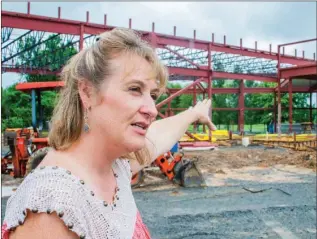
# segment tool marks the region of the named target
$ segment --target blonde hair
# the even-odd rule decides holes
[[[101,84],[111,74],[110,67],[110,61],[115,58],[118,54],[125,53],[137,54],[147,60],[152,66],[155,73],[159,88],[164,91],[168,78],[167,68],[162,63],[156,54],[154,49],[135,32],[129,29],[115,28],[113,30],[103,33],[97,37],[97,42],[90,47],[82,50],[71,58],[62,70],[61,77],[65,84],[60,93],[59,99],[53,113],[51,129],[49,135],[49,142],[50,146],[57,150],[65,150],[78,140],[83,130],[84,120],[84,110],[81,101],[78,89],[78,82],[84,79],[89,81],[94,87],[97,93]],[[135,159],[142,164],[146,163],[149,153],[146,149],[124,156],[131,159]]]

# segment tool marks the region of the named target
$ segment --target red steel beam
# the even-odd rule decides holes
[[[168,67],[169,74],[172,75],[181,75],[186,76],[203,77],[208,77],[208,71],[204,70],[194,69],[185,68],[175,67]]]
[[[280,69],[280,72],[281,78],[285,78],[300,77],[317,75],[317,63],[312,64],[304,65],[296,67],[284,68]],[[316,79],[317,81],[317,76]]]
[[[39,82],[23,83],[19,83],[17,86],[19,90],[28,90],[34,88],[40,89],[61,87],[64,85],[64,81],[55,81],[53,82],[48,82],[45,84],[46,82]],[[212,94],[237,94],[239,93],[239,89],[237,88],[213,88],[213,90]],[[246,93],[272,93],[274,92],[274,88],[245,88],[244,91]],[[292,87],[293,91],[293,93],[296,92],[308,92],[312,88],[306,87]],[[171,93],[169,94],[174,94],[180,91],[182,89],[174,88],[168,88],[167,90]],[[181,93],[184,94],[190,94],[194,93],[192,88],[191,90],[189,86],[187,89],[182,91]],[[196,92],[199,94],[205,93],[204,92],[198,89],[196,89]],[[288,92],[288,89],[283,89],[282,92]],[[317,90],[317,85],[315,87]]]
[[[312,41],[316,41],[317,39],[317,38],[312,38],[314,39],[309,39],[300,41],[292,42],[283,44],[279,44],[279,46],[285,46],[297,44],[311,42]]]
[[[18,68],[14,68],[3,66],[2,65],[1,71],[2,69],[2,73],[10,72],[17,73],[25,74],[42,75],[59,75],[60,73],[60,71],[52,71],[44,69],[30,69]]]
[[[273,93],[275,92],[275,88],[267,87],[269,88],[246,88],[245,87],[244,92],[248,94],[254,93],[252,94],[261,93]],[[239,89],[237,88],[212,88],[212,94],[237,94],[239,93]],[[304,87],[293,87],[293,93],[299,92],[298,93],[310,92],[312,88],[314,90],[316,90],[317,88],[317,84],[314,88]],[[168,90],[172,95],[182,89],[180,88],[169,88]],[[184,90],[183,94],[192,94],[194,93],[193,89],[189,89],[185,91]],[[286,88],[280,90],[284,93],[289,91],[288,90],[287,88]],[[201,94],[205,93],[197,88],[197,93]]]
[[[255,75],[243,74],[234,73],[220,72],[214,71],[213,74],[213,78],[231,79],[255,80],[259,81],[268,82],[277,82],[277,79],[273,77],[268,77]]]
[[[206,91],[206,90],[201,83],[201,82],[198,84],[197,85],[201,90],[202,93],[205,93]]]
[[[273,53],[268,51],[260,50],[256,51],[253,49],[244,47],[242,48],[232,45],[216,43],[211,43],[211,51],[221,52],[251,57],[261,58],[273,60],[277,60],[277,53]],[[159,44],[164,45],[172,45],[203,50],[207,50],[208,42],[199,40],[195,40],[184,38],[177,37],[177,39],[173,39],[172,36],[163,35],[159,37]],[[300,65],[305,64],[314,60],[309,59],[305,59],[297,57],[283,55],[281,58],[281,62],[296,65]]]
[[[262,108],[245,108],[245,111],[272,111],[275,109],[273,108],[266,107]],[[236,108],[213,108],[213,110],[222,111],[237,111],[240,109]],[[182,111],[187,110],[187,108],[171,108],[172,111]],[[310,108],[293,108],[293,110],[310,110]],[[166,108],[162,108],[161,111],[165,111],[167,110]],[[282,107],[282,109],[288,109],[288,107]],[[311,108],[313,109],[317,109],[317,108]],[[162,115],[161,112],[160,115]],[[163,116],[165,117],[164,114]]]
[[[239,108],[213,108],[213,110],[220,111],[239,111]]]
[[[284,81],[282,81],[280,87],[281,89],[287,85],[289,81],[289,79],[284,79]],[[275,89],[276,93],[278,91],[278,87],[276,87]]]
[[[169,97],[158,104],[157,103],[156,107],[159,108],[165,104],[169,102],[176,97],[180,95],[187,90],[193,86],[194,86],[203,80],[203,78],[202,78],[195,80],[193,83],[187,86],[175,93],[170,96]]]
[[[275,109],[273,108],[245,108],[245,111],[249,111],[262,110],[267,110],[272,111]]]
[[[282,88],[288,84],[289,80],[289,78],[285,79],[282,83],[281,81],[281,86],[280,87]]]
[[[16,89],[22,91],[27,92],[33,90],[31,89],[44,90],[50,90],[63,87],[64,86],[64,82],[62,81],[52,81],[50,82],[32,82],[20,83],[16,85]]]
[[[221,72],[213,71],[212,77],[214,78],[227,79],[236,79],[253,80],[267,82],[277,82],[276,78],[272,77],[268,77],[255,75],[243,74],[233,73]],[[207,78],[208,76],[208,71],[206,70],[192,69],[176,67],[168,67],[169,69],[169,74],[182,75],[189,76],[202,77]]]
[[[55,33],[79,35],[80,33],[80,24],[84,25],[84,34],[99,34],[102,32],[110,30],[114,28],[113,26],[108,26],[104,24],[99,24],[80,21],[70,20],[36,15],[5,11],[2,11],[2,27],[7,27],[40,31],[55,32]],[[157,43],[163,45],[170,45],[188,47],[187,48],[208,50],[210,43],[211,51],[223,52],[245,56],[277,60],[277,53],[271,53],[268,51],[257,50],[248,48],[225,44],[222,44],[206,41],[181,37],[177,37],[172,35],[160,34],[156,34],[157,38]],[[283,55],[279,60],[283,63],[287,63],[295,65],[301,65],[309,62],[313,62],[313,60],[290,56]],[[137,31],[143,35],[150,35],[150,32],[144,31]]]
[[[270,77],[255,76],[251,75],[221,72],[213,72],[213,77],[217,78],[226,79],[237,79],[254,80],[266,82],[276,82],[276,78]],[[174,74],[188,76],[203,77],[207,78],[208,76],[208,71],[204,70],[194,69],[183,68],[173,67],[168,67],[169,74],[173,75]],[[2,67],[2,71],[5,72],[12,72],[30,74],[38,74],[57,75],[61,72],[59,71],[55,71],[53,72],[48,70],[38,69],[32,69],[14,68],[3,66]]]

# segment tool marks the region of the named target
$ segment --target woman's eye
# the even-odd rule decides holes
[[[128,90],[135,92],[137,92],[141,93],[141,88],[139,87],[132,87]]]
[[[151,96],[154,101],[157,100],[158,96],[155,94],[151,94]]]

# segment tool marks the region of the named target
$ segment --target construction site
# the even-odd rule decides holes
[[[157,54],[168,68],[169,74],[169,82],[185,82],[182,88],[166,88],[166,98],[156,104],[160,120],[174,115],[186,109],[171,107],[176,98],[183,95],[192,95],[192,105],[206,98],[213,100],[220,95],[235,95],[237,100],[235,108],[211,107],[211,121],[218,112],[233,112],[234,117],[230,127],[220,127],[215,131],[210,131],[205,125],[193,124],[170,152],[163,155],[151,165],[133,177],[132,186],[136,201],[144,220],[154,238],[273,238],[316,238],[316,189],[317,123],[316,113],[317,71],[316,53],[310,55],[303,53],[285,54],[287,48],[309,43],[317,44],[317,39],[299,39],[295,42],[281,42],[276,49],[264,50],[258,49],[256,41],[253,48],[245,47],[241,38],[240,45],[228,45],[224,35],[222,42],[216,42],[213,32],[209,41],[199,40],[194,29],[192,38],[178,37],[176,26],[171,26],[173,34],[157,33],[154,21],[149,31],[135,30],[156,49]],[[63,62],[82,49],[95,43],[97,34],[119,27],[133,27],[131,18],[126,26],[108,26],[107,15],[104,15],[104,24],[97,24],[89,21],[89,12],[86,12],[86,21],[76,21],[63,18],[61,8],[56,9],[56,18],[31,14],[31,4],[27,3],[26,13],[1,11],[2,25],[2,74],[9,72],[41,76],[59,76]],[[32,125],[25,125],[25,128],[6,129],[2,134],[2,157],[1,161],[2,197],[2,221],[7,199],[17,188],[31,167],[30,160],[44,152],[48,146],[47,134],[49,123],[44,121],[40,95],[47,91],[57,91],[63,87],[64,81],[42,81],[40,82],[21,82],[16,85],[16,90],[29,94],[32,113]],[[268,123],[256,131],[246,127],[246,118],[254,112],[270,115]],[[255,94],[273,96],[273,106],[246,105],[246,98]],[[293,107],[293,94],[307,94],[309,107]],[[35,59],[36,54],[56,38],[60,39],[62,47],[47,51]],[[214,87],[213,81],[236,81],[236,87]],[[179,163],[184,161],[190,164],[180,176],[176,171]],[[302,121],[292,119],[294,114],[303,115]],[[198,174],[190,175],[190,168],[195,168]],[[287,98],[286,108],[282,103],[282,96]],[[76,51],[65,51],[65,47],[70,46]],[[256,82],[250,87],[247,82]],[[21,42],[27,44],[21,48]],[[270,83],[264,87],[261,83]]]

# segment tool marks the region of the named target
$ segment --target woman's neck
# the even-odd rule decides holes
[[[102,138],[88,133],[83,135],[82,135],[78,141],[72,145],[69,149],[64,152],[72,158],[73,158],[75,163],[79,166],[88,170],[88,171],[96,173],[98,175],[102,175],[110,173],[112,169],[112,165],[115,160],[120,156],[120,153],[113,147],[111,143],[106,143],[104,135]]]

